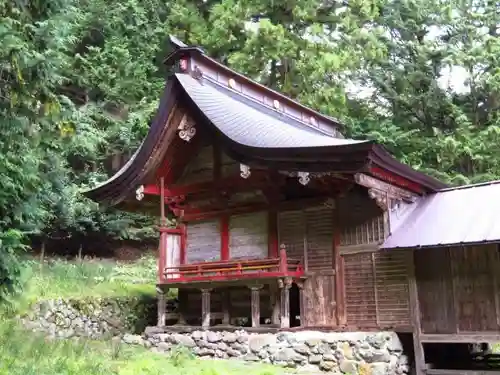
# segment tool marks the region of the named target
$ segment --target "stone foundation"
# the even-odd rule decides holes
[[[133,345],[141,345],[157,352],[168,352],[175,347],[182,346],[187,348],[199,357],[227,359],[234,358],[247,361],[268,363],[305,370],[329,372],[333,373],[375,375],[403,375],[409,372],[408,357],[404,354],[402,345],[396,333],[392,332],[368,333],[358,332],[336,333],[324,333],[315,331],[287,332],[259,334],[249,333],[243,330],[231,332],[197,331],[190,333],[169,333],[153,327],[148,327],[142,336],[128,334],[123,337],[122,342]]]
[[[29,313],[19,318],[25,328],[42,333],[55,338],[85,337],[95,339],[106,338],[123,334],[127,332],[143,332],[146,327],[156,321],[156,297],[144,295],[135,297],[113,298],[70,299],[66,300],[59,299],[42,301],[35,304],[31,307]]]

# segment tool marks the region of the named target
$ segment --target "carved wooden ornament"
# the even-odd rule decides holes
[[[243,178],[247,179],[251,174],[250,168],[249,166],[244,164],[240,164],[240,176]]]
[[[144,186],[142,185],[136,189],[136,198],[139,202],[140,201],[144,198]]]
[[[298,175],[299,181],[300,183],[305,186],[306,185],[310,182],[309,172],[297,172],[297,177]]]
[[[193,138],[196,133],[196,129],[194,125],[195,125],[193,120],[191,119],[185,114],[182,118],[180,123],[178,127],[179,133],[179,137],[183,140],[187,142],[188,142]]]

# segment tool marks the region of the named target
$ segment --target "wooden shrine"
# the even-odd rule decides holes
[[[187,46],[172,37],[173,52],[165,61],[171,68],[157,113],[141,146],[125,165],[109,180],[85,193],[90,199],[127,210],[148,212],[160,217],[158,271],[158,326],[212,329],[244,326],[251,330],[315,329],[338,330],[393,330],[413,338],[418,372],[427,371],[423,351],[423,333],[437,336],[454,331],[450,327],[460,319],[458,293],[452,305],[444,296],[448,284],[457,279],[439,271],[452,266],[454,257],[470,257],[459,252],[447,257],[439,249],[415,250],[416,244],[402,245],[393,236],[404,238],[410,224],[419,220],[415,212],[429,205],[429,199],[445,188],[444,184],[397,161],[380,144],[343,138],[340,123],[257,83],[210,58],[200,48]],[[483,310],[482,323],[470,321],[467,326],[475,334],[483,329],[497,329],[500,315],[496,301]],[[165,294],[170,287],[178,289],[178,305],[175,311],[166,311]],[[484,253],[498,258],[497,251],[484,249]],[[496,283],[489,290],[498,299]],[[441,336],[451,342],[467,339]]]

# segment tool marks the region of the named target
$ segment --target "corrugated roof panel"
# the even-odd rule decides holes
[[[336,138],[299,122],[277,111],[245,98],[241,95],[234,94],[228,89],[217,87],[206,80],[203,85],[188,74],[176,74],[177,79],[189,96],[204,114],[221,132],[234,141],[246,146],[262,148],[290,148],[305,147],[342,146],[370,142]]]
[[[413,210],[386,240],[382,246],[382,249],[445,246],[459,244],[470,244],[488,242],[500,242],[500,221],[498,217],[500,212],[500,180],[489,183],[479,184],[443,190],[419,200]]]

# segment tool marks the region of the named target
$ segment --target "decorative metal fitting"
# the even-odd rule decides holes
[[[142,185],[136,189],[136,198],[139,202],[140,201],[144,198],[144,186]]]
[[[194,125],[194,121],[188,119],[187,115],[184,115],[180,123],[178,128],[179,132],[179,137],[183,140],[187,142],[188,142],[193,138],[196,133],[196,129]]]
[[[309,173],[310,172],[297,172],[297,176],[299,177],[299,182],[304,186],[308,184],[310,180]]]
[[[251,174],[250,168],[249,166],[244,164],[240,164],[240,175],[242,178],[247,179]]]

